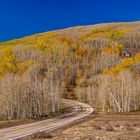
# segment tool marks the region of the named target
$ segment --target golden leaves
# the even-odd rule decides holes
[[[123,62],[117,65],[111,69],[110,70],[106,69],[103,70],[103,74],[112,74],[110,73],[114,74],[118,73],[124,70],[128,69],[134,64],[138,62],[140,62],[140,53],[136,54],[134,57],[129,58],[125,58],[121,61]]]

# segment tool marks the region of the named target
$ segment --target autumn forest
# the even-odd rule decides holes
[[[49,114],[53,112],[59,113],[62,107],[62,100],[63,98],[82,101],[89,104],[94,107],[97,111],[112,112],[127,112],[140,110],[140,22],[136,22],[132,23],[115,23],[84,26],[75,27],[62,30],[55,31],[37,34],[6,42],[0,43],[0,116],[0,120],[5,120],[31,118],[38,118]]]

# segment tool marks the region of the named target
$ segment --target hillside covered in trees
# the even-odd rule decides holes
[[[63,98],[76,99],[80,101],[88,103],[98,110],[109,112],[126,112],[140,110],[140,22],[135,22],[133,23],[118,23],[102,24],[86,26],[82,26],[44,33],[37,34],[6,42],[0,43],[0,120],[8,119],[27,118],[33,118],[47,115],[52,112],[58,112],[61,108],[61,99]]]

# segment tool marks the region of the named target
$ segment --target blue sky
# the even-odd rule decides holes
[[[36,33],[52,30],[65,28],[68,27],[80,25],[86,25],[99,23],[125,21],[135,21],[140,20],[140,0],[0,0],[0,41],[4,41],[12,39],[18,38]]]

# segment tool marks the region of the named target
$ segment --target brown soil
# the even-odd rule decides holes
[[[55,131],[48,134],[45,132],[37,134],[27,139],[42,140],[86,140],[140,140],[140,112],[131,112],[131,113],[111,114],[92,114],[89,118],[84,121],[60,130]]]
[[[26,119],[28,120],[24,119],[23,120],[19,119],[21,120],[10,120],[4,121],[0,121],[0,129],[14,126],[25,124],[34,122],[34,120],[32,119]]]

